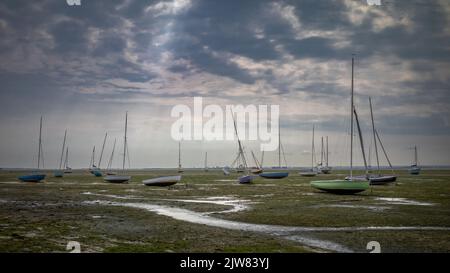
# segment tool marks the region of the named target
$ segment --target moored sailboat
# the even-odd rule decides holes
[[[114,174],[116,175],[108,175],[104,177],[104,181],[112,183],[123,183],[128,182],[131,178],[131,176],[127,175],[124,174],[120,175]],[[127,137],[128,117],[128,112],[126,112],[125,122],[124,139],[123,153],[122,170],[123,174],[125,172],[125,161],[127,153]]]
[[[373,139],[375,151],[376,160],[377,164],[377,174],[372,174],[369,176],[369,180],[371,185],[384,185],[393,182],[395,182],[397,178],[395,175],[384,175],[381,173],[380,166],[377,141],[378,140],[379,140],[381,147],[382,145],[381,140],[380,140],[377,132],[375,128],[373,113],[372,102],[370,96],[369,98],[370,109],[372,125]],[[389,159],[383,147],[383,151],[390,166],[393,174],[393,169]],[[378,139],[377,138],[378,135]]]
[[[40,182],[45,179],[46,175],[38,170],[40,169],[41,158],[43,162],[42,155],[42,127],[43,119],[41,115],[40,120],[39,138],[38,145],[38,153],[37,170],[32,172],[31,174],[19,176],[18,179],[23,182]]]
[[[311,160],[311,169],[303,172],[299,172],[300,175],[306,177],[313,177],[317,175],[317,169],[315,169],[315,143],[314,139],[315,133],[314,135],[315,130],[315,126],[313,124],[312,135],[312,141]]]
[[[279,123],[278,132],[278,169],[287,169],[287,163],[284,151],[281,140],[281,136],[280,125]],[[289,176],[289,172],[281,172],[277,171],[279,172],[263,172],[258,175],[266,179],[281,179]],[[281,154],[283,154],[283,157],[285,165],[283,168],[281,165]]]
[[[63,143],[62,147],[60,160],[59,163],[59,168],[54,173],[54,177],[61,178],[63,177],[64,173],[65,172],[61,169],[62,167],[62,163],[64,155],[65,150],[66,138],[67,134],[67,130],[65,130],[64,138],[63,139]]]
[[[367,179],[363,180],[358,180],[353,177],[353,120],[355,111],[354,106],[353,98],[354,90],[354,59],[352,56],[352,65],[351,86],[350,119],[351,120],[350,139],[350,175],[348,180],[345,179],[341,180],[337,179],[335,180],[321,180],[313,181],[310,183],[312,187],[320,190],[332,193],[339,194],[353,194],[361,192],[367,190],[369,187],[369,182]],[[365,163],[366,169],[367,172],[367,165],[365,159],[364,150],[361,136],[360,132],[360,141]]]
[[[412,175],[419,175],[421,170],[421,169],[418,165],[418,161],[417,146],[414,146],[414,161],[409,170],[409,173]]]

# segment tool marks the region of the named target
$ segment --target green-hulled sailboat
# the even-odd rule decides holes
[[[353,177],[353,129],[354,127],[353,122],[354,118],[355,110],[353,99],[354,87],[354,59],[352,56],[352,66],[351,89],[351,123],[350,142],[351,142],[350,149],[350,176],[345,179],[339,180],[317,180],[310,183],[312,187],[324,191],[337,194],[353,194],[368,190],[370,182],[367,178],[367,166],[366,169],[366,179],[362,179],[359,177]],[[360,129],[358,123],[359,136],[362,150],[365,162],[365,157]]]

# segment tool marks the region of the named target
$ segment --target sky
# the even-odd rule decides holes
[[[329,136],[330,165],[347,165],[349,156],[349,130],[351,59],[355,53],[355,106],[358,111],[367,152],[372,142],[368,97],[372,97],[376,127],[394,165],[409,165],[413,158],[412,146],[418,145],[419,165],[450,165],[450,2],[446,0],[381,1],[381,6],[370,6],[364,0],[243,1],[176,0],[170,1],[82,0],[80,6],[69,6],[65,0],[2,0],[0,7],[0,167],[36,167],[39,118],[43,116],[43,143],[45,167],[54,169],[59,163],[64,130],[68,129],[69,162],[72,168],[88,168],[93,146],[100,151],[105,133],[109,134],[102,165],[106,165],[115,137],[119,148],[122,144],[125,112],[129,113],[128,141],[131,168],[160,167],[176,167],[178,162],[178,143],[170,136],[171,126],[176,120],[170,111],[177,104],[193,105],[194,97],[203,97],[203,104],[232,105],[279,105],[281,138],[288,166],[309,166],[311,159],[311,131],[314,123],[316,130],[316,152],[320,150],[321,136]],[[186,167],[203,167],[204,155],[208,151],[208,166],[230,165],[237,153],[237,141],[196,141],[181,142],[182,165]],[[263,163],[268,166],[278,164],[278,152],[266,152]],[[259,141],[243,141],[248,154],[252,149],[259,159]],[[118,149],[113,164],[119,167],[121,153]],[[362,164],[360,150],[355,150],[356,164]]]

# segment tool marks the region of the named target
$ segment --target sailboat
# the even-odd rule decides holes
[[[63,143],[62,147],[60,160],[59,163],[59,168],[54,173],[54,177],[60,178],[63,177],[64,173],[62,169],[61,170],[63,158],[64,157],[65,147],[66,142],[67,130],[65,130],[64,138],[63,139]]]
[[[181,142],[177,143],[179,144],[178,147],[179,145],[178,149],[179,147],[178,152],[178,173],[181,173],[185,171],[182,169],[181,160]]]
[[[90,162],[89,167],[89,172],[92,174],[94,174],[94,170],[95,171],[98,169],[95,163],[95,151],[96,147],[94,145],[93,148]]]
[[[108,162],[106,173],[108,175],[116,175],[116,173],[112,171],[112,166],[113,160],[116,144],[116,139],[114,139],[113,149],[112,150],[110,158]]]
[[[112,183],[123,183],[128,182],[131,178],[131,176],[127,175],[108,175],[104,177],[104,181]],[[125,161],[127,153],[127,137],[128,117],[128,112],[126,112],[125,121],[124,140],[123,153],[122,170],[124,173],[125,169]]]
[[[373,174],[369,176],[370,184],[373,185],[384,185],[388,183],[395,182],[397,177],[394,175],[382,175],[381,173],[379,159],[377,140],[377,132],[375,128],[374,121],[372,105],[371,98],[369,97],[370,110],[371,116],[372,125],[373,139],[377,164],[377,174]],[[380,144],[383,148],[383,151],[393,173],[393,169],[389,159],[386,152],[385,151],[380,139],[379,140]]]
[[[409,170],[409,173],[412,175],[419,175],[421,170],[421,169],[418,165],[418,161],[417,146],[414,146],[414,161]]]
[[[277,168],[282,169],[282,168],[287,169],[287,164],[285,155],[281,140],[280,124],[277,125],[279,125],[278,130],[279,131],[278,138],[278,163],[279,163]],[[259,176],[268,179],[281,179],[289,176],[289,172],[263,172],[259,174]],[[281,165],[281,152],[283,155],[283,157],[285,165],[283,168]]]
[[[315,144],[314,137],[315,127],[313,124],[312,135],[312,141],[311,160],[311,169],[308,171],[298,173],[302,176],[307,177],[313,177],[317,175],[317,169],[315,169]]]
[[[237,128],[235,117],[233,113],[231,113],[232,115],[235,132],[236,137],[238,141],[238,155],[232,165],[237,161],[242,162],[242,166],[239,166],[241,170],[241,172],[245,172],[245,174],[237,179],[240,184],[248,184],[253,182],[254,176],[250,175],[250,173],[248,169],[247,160],[246,160],[243,146],[240,140]],[[225,169],[224,172],[225,174]]]
[[[43,119],[41,115],[40,122],[39,136],[38,147],[38,158],[37,169],[39,170],[32,172],[33,173],[27,175],[19,176],[18,179],[24,182],[39,182],[45,179],[46,175],[40,172],[39,173],[41,159],[42,155],[41,156],[42,150],[42,123]],[[42,160],[43,162],[43,157]]]
[[[205,156],[205,164],[204,171],[207,172],[209,171],[208,166],[207,159],[208,161],[208,154],[206,151]]]
[[[251,169],[251,172],[254,174],[259,174],[263,172],[263,169],[260,163],[256,158],[252,150],[251,153],[254,160],[254,162],[256,166]],[[264,154],[264,151],[263,152]]]
[[[329,159],[328,140],[328,136],[326,136],[326,150],[323,149],[323,136],[322,139],[321,158],[321,162],[319,168],[319,172],[321,172],[323,174],[328,174],[331,172],[331,168],[329,165]],[[325,162],[325,167],[323,164],[323,159]]]
[[[69,149],[70,148],[66,147],[65,160],[63,168],[64,168],[64,173],[69,174],[67,173],[72,173],[72,169],[69,167],[68,158],[69,153]]]
[[[354,127],[353,123],[354,119],[354,114],[356,113],[353,100],[354,92],[354,59],[352,56],[352,65],[351,88],[351,94],[350,113],[351,111],[350,119],[351,123],[350,136],[350,175],[347,179],[339,180],[321,180],[311,181],[310,185],[314,188],[324,191],[332,193],[341,194],[352,194],[364,191],[368,189],[370,183],[368,179],[362,180],[357,179],[353,177],[353,131]],[[367,165],[364,152],[362,140],[362,136],[360,131],[359,122],[357,122],[360,139],[361,149],[363,153],[364,160],[367,173]]]
[[[108,134],[109,133],[106,133],[104,139],[100,156],[99,161],[97,167],[93,170],[93,174],[97,177],[99,177],[103,176],[103,173],[101,171],[101,164],[103,156],[105,146]]]

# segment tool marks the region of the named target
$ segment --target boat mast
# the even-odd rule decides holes
[[[354,109],[355,118],[357,126],[359,138],[360,140],[361,149],[363,157],[364,163],[365,168],[366,176],[368,176],[368,171],[367,164],[364,147],[363,139],[360,126],[359,121],[357,114],[356,109]]]
[[[328,144],[328,136],[326,136],[326,166],[327,168],[329,163],[328,161],[329,157]]]
[[[115,150],[116,143],[116,139],[114,139],[114,142],[112,151],[108,164],[107,169],[110,170],[112,166],[112,163]]]
[[[65,146],[66,140],[67,130],[65,130],[65,132],[63,142],[61,156],[59,164],[59,168],[60,170],[62,166],[63,156],[64,158]]]
[[[206,151],[205,156],[205,170],[207,170],[208,169],[207,164],[208,153]]]
[[[414,146],[415,153],[414,154],[414,162],[417,167],[418,164],[418,159],[417,150],[417,146]]]
[[[323,166],[324,154],[324,146],[323,135],[321,138],[321,155],[320,166]]]
[[[263,166],[264,154],[264,149],[262,152],[260,166],[261,166],[261,170]]]
[[[178,152],[179,155],[178,160],[179,158],[178,162],[179,164],[178,165],[179,171],[181,168],[181,143],[180,141],[178,147],[179,145],[179,152],[178,150],[179,154]]]
[[[376,132],[374,124],[373,111],[372,106],[371,97],[369,97],[370,111],[371,115],[372,127],[373,133],[374,145],[376,158],[377,162],[377,166],[378,174],[380,174],[380,169],[379,158],[377,144],[376,136]]]
[[[101,163],[103,155],[104,150],[107,137],[108,134],[106,133],[104,138],[104,142],[103,143],[101,152],[98,165],[98,168],[100,168]]]
[[[312,165],[312,171],[314,168],[314,155],[315,151],[314,142],[314,133],[315,127],[313,124],[312,137],[312,156],[311,161],[312,159],[311,163],[312,163],[311,167]]]
[[[350,109],[351,115],[351,119],[350,138],[350,178],[352,178],[353,170],[353,122],[354,104],[353,100],[354,92],[354,55],[352,56],[351,83],[351,105]]]
[[[64,169],[68,168],[68,147],[66,147],[66,153],[64,165]]]
[[[248,167],[247,164],[244,153],[242,145],[238,135],[237,127],[235,118],[233,112],[232,114],[233,120],[235,131],[236,136],[238,140],[239,152],[238,158],[241,157],[242,157],[242,161],[246,170],[247,170]]]
[[[278,138],[279,145],[278,146],[278,154],[279,168],[281,168],[281,144],[280,129],[280,122],[278,125],[278,128],[279,126],[278,131],[279,131]]]
[[[127,120],[128,112],[126,112],[125,127],[124,142],[123,153],[124,151],[123,157],[123,161],[122,168],[124,171],[125,167],[126,150],[127,144]]]
[[[40,167],[40,162],[42,146],[42,119],[43,119],[41,115],[40,119],[40,123],[39,138],[38,156],[38,170]]]
[[[94,145],[91,158],[90,167],[90,168],[95,166],[95,147]]]
[[[375,132],[378,140],[382,149],[383,152],[389,165],[391,169],[392,173],[394,173],[393,167],[387,154],[387,152],[386,152],[382,142],[380,138],[377,129]]]

